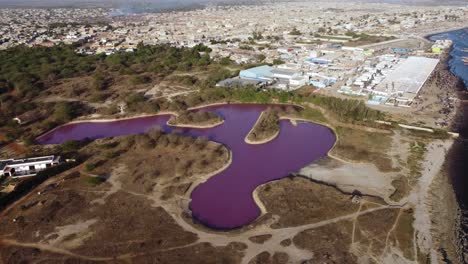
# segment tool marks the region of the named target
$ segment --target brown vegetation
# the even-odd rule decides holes
[[[352,202],[350,195],[344,195],[333,187],[323,185],[314,183],[307,179],[299,177],[289,177],[279,181],[266,184],[259,189],[259,196],[269,213],[280,216],[279,222],[274,224],[273,228],[280,228],[303,225],[309,223],[313,223],[351,213],[358,209],[358,205]]]
[[[73,260],[96,260],[101,258],[110,263],[123,262],[128,258],[140,263],[155,260],[164,263],[238,263],[241,256],[239,246],[214,247],[206,243],[196,243],[197,235],[183,230],[168,213],[164,208],[153,204],[152,199],[170,199],[183,192],[166,191],[186,185],[204,175],[225,165],[229,157],[229,152],[221,145],[202,139],[196,139],[175,134],[164,134],[157,130],[153,130],[146,135],[131,136],[112,139],[96,140],[81,151],[95,154],[84,164],[93,164],[92,168],[83,165],[81,173],[66,172],[40,186],[13,207],[2,213],[1,218],[5,220],[0,227],[0,236],[6,238],[7,233],[11,241],[4,241],[0,255],[3,262],[16,263],[35,261],[51,261],[64,263]],[[89,170],[104,180],[96,184],[90,184]],[[59,254],[41,248],[43,244],[66,251]],[[153,190],[155,186],[164,192],[160,193]],[[24,246],[28,243],[26,248],[14,246],[18,243]],[[31,251],[28,247],[41,249]],[[125,169],[116,169],[123,165]],[[117,180],[120,184],[114,185]]]
[[[255,143],[262,142],[270,140],[276,136],[279,132],[279,119],[278,114],[273,108],[269,108],[263,112],[254,126],[247,136],[246,141],[250,143]]]
[[[357,263],[357,257],[349,252],[349,246],[351,242],[352,224],[350,221],[342,221],[342,222],[330,224],[319,228],[307,230],[296,235],[293,240],[294,244],[300,248],[309,250],[316,253],[310,261],[309,263]]]
[[[250,264],[284,264],[288,263],[289,258],[288,254],[281,252],[275,252],[272,256],[269,252],[265,251],[260,253],[252,259],[249,263]]]
[[[168,122],[169,125],[178,126],[195,126],[204,127],[213,126],[222,123],[223,119],[219,116],[214,113],[210,112],[199,111],[195,112],[191,111],[185,111],[177,116],[173,116]]]
[[[375,164],[380,170],[385,172],[394,170],[391,158],[388,153],[392,143],[391,134],[381,133],[373,133],[358,129],[354,129],[349,127],[338,127],[334,130],[338,133],[338,139],[337,143],[330,153],[346,160],[371,163]]]

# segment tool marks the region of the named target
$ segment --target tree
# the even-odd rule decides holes
[[[257,55],[257,57],[258,61],[263,62],[266,58],[266,56],[262,54],[261,54]]]
[[[54,108],[54,113],[53,115],[56,120],[64,123],[69,121],[74,118],[75,112],[71,103],[65,102],[59,102]]]
[[[262,32],[255,31],[252,33],[253,37],[252,36],[253,40],[259,40],[263,39],[263,37],[261,33]]]
[[[280,59],[274,59],[273,62],[274,65],[278,65],[286,63],[282,60]]]
[[[289,35],[296,35],[297,36],[302,34],[298,29],[294,27],[292,30],[292,31],[289,32]]]

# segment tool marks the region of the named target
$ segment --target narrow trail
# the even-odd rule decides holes
[[[388,232],[385,241],[385,245],[381,255],[382,258],[388,251],[388,247],[389,247],[388,243],[391,235],[392,233],[396,228],[398,224],[400,216],[401,216],[403,210],[401,209],[400,208],[397,216],[391,228]]]
[[[74,253],[70,251],[57,247],[50,246],[46,244],[38,243],[27,243],[19,242],[15,240],[7,239],[1,239],[0,245],[1,244],[11,246],[15,246],[27,248],[34,248],[49,252],[72,257],[77,258],[84,260],[97,261],[107,261],[114,260],[117,258],[110,257],[112,258],[106,257],[91,257]]]
[[[356,213],[355,212],[355,217],[353,219],[353,224],[352,235],[350,247],[354,244],[355,234],[356,227],[357,221],[357,217],[358,219],[359,214],[361,211],[363,204],[362,200],[361,202],[360,200],[360,204],[358,209]]]

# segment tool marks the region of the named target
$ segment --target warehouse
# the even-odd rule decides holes
[[[263,66],[256,67],[240,71],[239,77],[243,79],[262,80],[270,81],[273,80],[273,74],[272,72],[274,68],[271,68],[273,67],[267,65],[263,65]]]
[[[372,94],[388,98],[385,104],[389,104],[397,106],[410,106],[422,87],[436,67],[439,61],[438,59],[434,59],[422,57],[409,57],[398,64],[394,70],[388,73],[384,80],[373,89]]]

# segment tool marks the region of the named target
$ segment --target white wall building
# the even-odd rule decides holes
[[[60,156],[45,156],[43,157],[38,157],[23,159],[18,159],[0,160],[0,176],[9,176],[15,178],[31,176],[35,176],[38,172],[50,167],[60,164]]]

